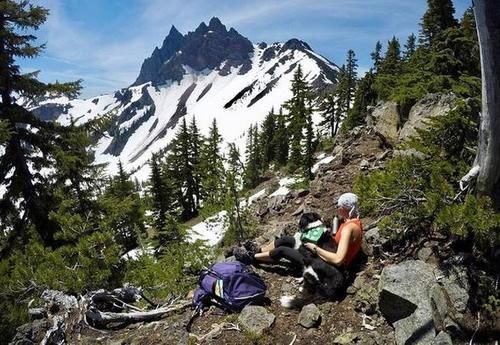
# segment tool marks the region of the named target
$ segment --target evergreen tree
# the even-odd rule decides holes
[[[242,213],[240,205],[240,199],[239,188],[243,166],[240,160],[240,154],[234,143],[229,144],[228,163],[228,168],[226,171],[226,195],[225,210],[227,211],[226,222],[227,229],[223,239],[226,244],[234,243],[236,241],[240,242],[245,236],[245,230],[243,226]]]
[[[275,144],[274,138],[277,128],[275,116],[273,109],[267,114],[262,125],[261,136],[260,140],[262,148],[262,166],[263,170],[266,170],[275,158],[275,152],[276,152],[274,144]]]
[[[451,0],[427,0],[428,8],[421,20],[420,42],[423,46],[428,47],[432,45],[434,40],[440,33],[449,28],[456,27],[458,25],[457,21],[454,17],[455,10]]]
[[[332,138],[336,135],[337,124],[335,120],[336,108],[337,104],[335,94],[333,91],[325,96],[321,103],[320,108],[322,114],[323,120],[320,124],[322,126],[326,125],[329,131]]]
[[[29,34],[24,34],[24,30],[37,30],[45,21],[49,11],[39,6],[33,6],[27,1],[0,1],[0,94],[1,98],[0,109],[0,120],[3,124],[4,139],[8,135],[0,161],[0,183],[7,189],[0,199],[0,224],[2,237],[6,236],[7,247],[17,239],[28,241],[28,229],[32,224],[45,244],[54,245],[54,235],[58,230],[58,225],[49,219],[48,214],[54,205],[52,189],[46,175],[31,172],[30,167],[36,170],[46,169],[50,170],[54,168],[53,156],[58,140],[68,129],[55,123],[42,121],[22,106],[16,103],[14,96],[21,96],[28,101],[48,94],[55,95],[64,95],[73,98],[78,94],[81,82],[45,84],[37,79],[37,73],[21,74],[19,67],[15,62],[15,58],[34,58],[43,50],[44,46],[37,46],[32,43],[37,38]]]
[[[165,224],[162,228],[158,230],[157,234],[153,238],[153,244],[156,249],[155,254],[160,257],[166,254],[168,249],[173,243],[177,243],[181,241],[186,231],[186,230],[178,221],[175,216],[171,214],[167,214],[165,220]]]
[[[163,173],[161,163],[158,155],[154,154],[151,159],[150,164],[151,173],[149,180],[149,189],[148,191],[151,199],[152,223],[157,230],[163,229],[166,224],[167,213],[172,210],[172,206],[174,195],[173,185],[170,182],[167,176]]]
[[[304,154],[303,165],[304,177],[308,180],[312,179],[313,175],[312,173],[312,169],[314,162],[314,145],[315,147],[314,138],[314,131],[313,127],[312,114],[310,110],[306,114],[306,132],[304,146]],[[312,107],[309,103],[308,109],[312,109]]]
[[[345,65],[341,66],[338,76],[338,82],[334,91],[332,99],[331,109],[333,112],[330,119],[332,124],[334,124],[332,131],[336,135],[340,123],[347,113],[349,108],[348,100],[350,91],[349,86],[349,77]]]
[[[474,14],[473,10],[470,6],[464,13],[460,22],[460,26],[465,36],[469,38],[470,39],[477,41],[477,32]]]
[[[187,220],[197,215],[198,210],[196,200],[196,194],[199,189],[195,175],[192,146],[192,139],[185,119],[184,117],[176,135],[170,144],[170,152],[167,156],[167,164],[169,175],[173,177],[174,187],[181,210],[180,216],[182,220]]]
[[[358,68],[357,61],[354,51],[350,49],[347,54],[346,65],[345,69],[346,85],[347,89],[345,99],[346,108],[348,111],[351,107],[351,102],[354,96],[356,86],[357,76],[357,66]]]
[[[206,212],[211,213],[219,210],[223,203],[224,195],[225,172],[224,167],[224,158],[220,151],[220,146],[223,140],[218,130],[216,119],[214,118],[204,145],[203,146],[201,161],[201,169],[203,172],[201,185],[204,192],[203,196],[204,202],[203,208]]]
[[[112,178],[106,191],[101,201],[105,215],[103,219],[104,225],[113,232],[118,243],[127,251],[137,247],[139,243],[138,238],[145,234],[144,217],[144,207],[141,199],[136,190],[134,182],[130,181],[130,176],[124,170],[121,161],[118,162],[118,175]]]
[[[289,138],[290,143],[289,147],[290,151],[289,164],[290,171],[293,172],[297,169],[302,166],[303,160],[302,141],[304,137],[303,129],[305,128],[307,115],[311,110],[309,107],[310,92],[310,88],[303,75],[300,64],[294,74],[294,77],[292,83],[292,91],[293,95],[291,99],[286,102],[285,106],[288,111],[289,124],[288,129]]]
[[[248,131],[247,143],[246,148],[245,154],[246,154],[245,164],[244,179],[243,183],[245,188],[252,188],[256,186],[259,180],[260,171],[259,166],[259,151],[258,134],[257,125],[251,125]]]
[[[401,65],[401,59],[400,44],[397,38],[394,36],[388,43],[388,47],[383,61],[380,67],[379,72],[385,74],[397,75],[399,73]]]
[[[8,130],[7,123],[3,121],[0,120],[0,145],[4,145],[7,142],[10,135]]]
[[[261,134],[259,131],[259,127],[256,123],[253,127],[253,141],[252,154],[254,158],[253,158],[255,162],[257,172],[259,177],[263,171],[263,148],[261,138]]]
[[[201,183],[203,172],[201,169],[200,161],[201,151],[201,147],[203,143],[203,139],[200,134],[197,126],[195,117],[193,115],[189,128],[189,139],[190,149],[189,162],[192,167],[193,182],[193,186],[195,201],[196,209],[199,209],[202,196]]]
[[[416,36],[412,33],[413,34],[409,35],[407,41],[405,45],[405,50],[403,53],[403,60],[408,61],[409,59],[414,53],[416,49]]]
[[[381,51],[382,49],[382,45],[380,41],[377,41],[374,50],[370,55],[373,61],[375,70],[379,70],[378,69],[382,61]]]
[[[375,104],[377,99],[377,95],[373,88],[375,76],[372,70],[369,70],[365,75],[358,84],[358,87],[356,91],[353,108],[349,112],[346,118],[343,123],[343,130],[353,129],[356,126],[363,124],[367,115],[367,106]]]
[[[274,154],[276,166],[279,167],[286,165],[288,160],[289,150],[289,139],[285,116],[283,114],[281,107],[278,116],[277,114],[276,128],[276,132],[273,140]]]
[[[0,186],[0,277],[0,290],[4,292],[0,301],[0,343],[7,343],[17,326],[28,321],[25,317],[28,301],[39,297],[43,289],[55,289],[75,294],[88,289],[106,288],[119,285],[121,274],[120,254],[123,250],[116,242],[112,233],[103,220],[105,214],[100,203],[104,181],[101,175],[102,167],[95,165],[92,150],[94,131],[102,129],[103,120],[99,119],[90,121],[83,125],[76,125],[73,120],[68,126],[41,120],[27,109],[23,104],[33,104],[50,96],[64,95],[70,98],[77,97],[81,82],[45,84],[37,79],[38,73],[20,74],[20,69],[16,62],[16,58],[35,58],[44,47],[33,45],[36,37],[27,31],[36,30],[46,19],[48,10],[25,1],[0,0],[0,146]]]

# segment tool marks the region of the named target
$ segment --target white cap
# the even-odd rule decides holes
[[[352,193],[344,193],[338,198],[337,205],[347,210],[349,210],[349,217],[351,217],[354,215],[359,216],[358,207],[358,197],[356,194]]]

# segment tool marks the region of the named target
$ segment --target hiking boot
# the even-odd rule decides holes
[[[252,240],[248,240],[243,243],[244,248],[248,251],[248,253],[252,256],[260,252],[261,252],[260,246],[258,245],[256,241]]]
[[[253,255],[252,255],[243,247],[238,247],[233,250],[233,253],[236,259],[242,263],[245,264],[249,265],[253,263],[254,260]]]

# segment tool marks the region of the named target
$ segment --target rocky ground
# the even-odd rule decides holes
[[[467,344],[477,324],[481,332],[490,329],[500,329],[499,320],[482,320],[478,325],[476,317],[468,312],[470,283],[460,258],[452,255],[443,243],[445,239],[441,237],[427,239],[403,255],[390,254],[385,251],[386,241],[379,233],[374,219],[362,218],[365,229],[365,241],[363,249],[367,259],[354,270],[349,287],[337,300],[309,305],[300,310],[288,310],[281,307],[279,300],[281,296],[295,293],[300,285],[296,278],[275,266],[254,267],[267,283],[269,304],[263,307],[249,306],[239,314],[224,315],[215,307],[194,321],[190,335],[184,327],[191,315],[190,309],[154,322],[133,324],[121,330],[100,331],[84,327],[67,332],[68,344],[285,344]],[[330,153],[335,157],[331,162],[320,167],[308,189],[295,190],[287,195],[261,199],[253,205],[253,212],[258,220],[257,241],[263,243],[283,234],[296,232],[298,218],[302,212],[317,211],[328,222],[334,215],[334,200],[342,193],[351,191],[353,179],[361,170],[379,169],[393,153],[392,145],[382,133],[384,128],[358,127]],[[33,325],[21,331],[13,344],[33,344],[22,340],[37,337]],[[255,191],[267,188],[271,193],[277,182],[275,178],[262,184]],[[42,329],[45,320],[37,320]],[[482,343],[492,343],[491,337]]]

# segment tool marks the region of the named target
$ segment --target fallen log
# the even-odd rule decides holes
[[[89,307],[85,314],[86,322],[93,327],[100,328],[105,328],[109,325],[114,324],[128,324],[132,323],[156,321],[162,318],[168,314],[183,310],[191,306],[191,301],[181,301],[175,304],[149,311],[143,311],[141,312],[137,311],[125,313],[113,312],[103,312],[93,306],[89,306]]]

